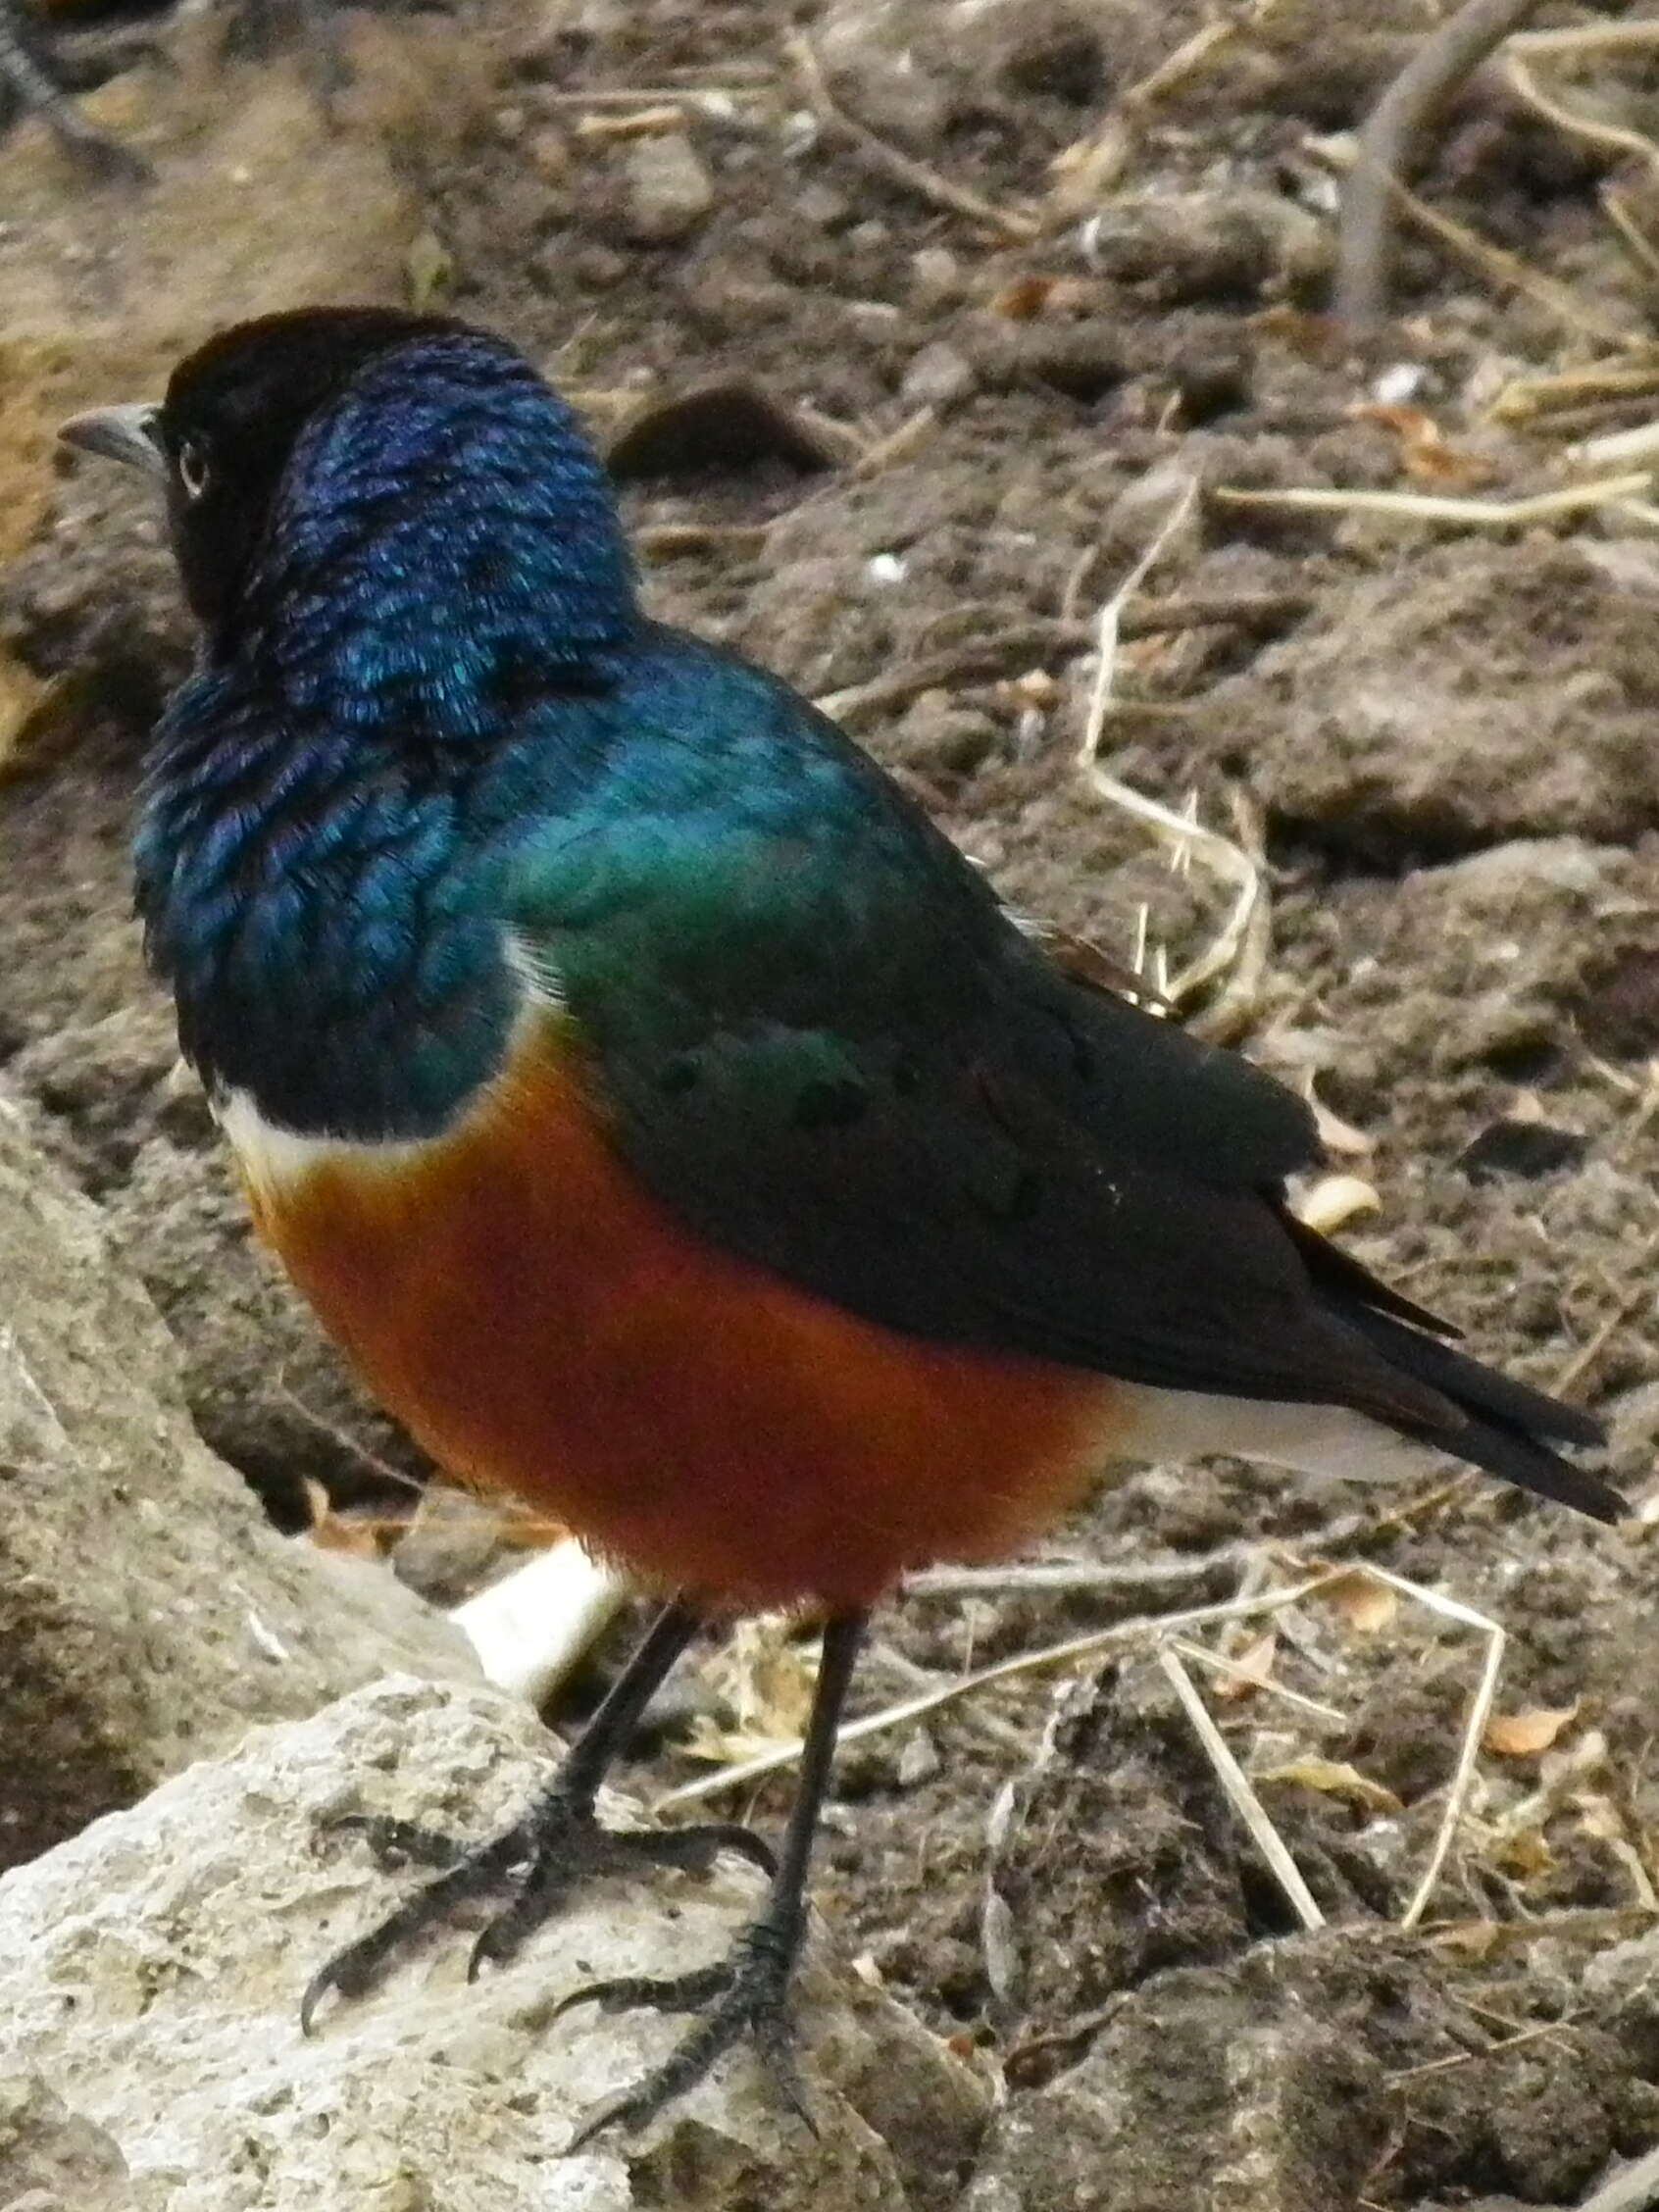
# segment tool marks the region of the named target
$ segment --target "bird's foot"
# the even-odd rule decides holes
[[[554,2016],[590,2002],[609,2015],[636,2008],[698,2014],[697,2020],[663,2063],[594,2108],[584,2118],[569,2147],[578,2151],[610,2126],[638,2130],[707,2075],[717,2060],[742,2040],[751,2041],[779,2097],[816,2135],[796,2058],[789,1990],[805,1929],[803,1908],[777,1902],[739,1933],[726,1958],[713,1966],[671,1979],[622,1978],[585,1985],[563,1998]]]
[[[226,53],[266,61],[286,49],[295,55],[303,79],[327,126],[337,127],[341,120],[340,101],[352,85],[353,74],[338,0],[235,0],[229,12],[226,37]]]
[[[600,1827],[589,1790],[555,1785],[522,1821],[484,1842],[471,1844],[408,1822],[353,1815],[328,1824],[331,1831],[360,1833],[384,1866],[416,1864],[440,1871],[408,1898],[321,1968],[303,1992],[301,2030],[310,2034],[319,2006],[329,1993],[352,1999],[372,1989],[394,1958],[476,1898],[508,1891],[508,1900],[475,1939],[469,1966],[470,1981],[483,1965],[510,1961],[530,1934],[565,1903],[578,1886],[595,1876],[645,1865],[707,1873],[722,1850],[745,1857],[771,1875],[775,1863],[769,1847],[753,1832],[736,1824],[705,1824],[661,1830],[614,1831]]]

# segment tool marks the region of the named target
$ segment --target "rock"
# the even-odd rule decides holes
[[[778,2104],[749,2053],[737,2053],[641,2137],[606,2136],[578,2158],[560,2154],[584,2110],[665,2053],[684,2024],[653,2014],[549,2016],[559,1997],[591,1976],[676,1973],[714,1957],[756,1899],[758,1877],[726,1861],[706,1883],[676,1875],[600,1882],[530,1941],[513,1965],[467,1984],[468,1931],[435,1939],[367,1997],[328,2009],[311,2039],[300,2036],[295,2007],[309,1974],[411,1883],[378,1870],[353,1839],[319,1844],[318,1821],[359,1807],[482,1835],[514,1815],[548,1774],[547,1738],[526,1708],[492,1690],[394,1679],[349,1696],[308,1721],[254,1732],[228,1758],[192,1767],[142,1802],[0,1881],[0,2069],[27,2062],[79,2120],[121,2146],[140,2200],[182,2212],[281,2212],[363,2205],[384,2212],[624,2212],[637,2204],[705,2212],[761,2204],[802,2212],[945,2212],[976,2143],[985,2099],[975,2080],[888,1998],[833,1971],[816,1945],[803,1977],[798,2017],[816,2138]],[[0,2205],[25,2185],[0,2152]]]
[[[1219,298],[1242,301],[1308,291],[1328,277],[1334,254],[1331,228],[1295,202],[1271,193],[1241,189],[1226,193],[1124,194],[1087,219],[1081,233],[1082,252],[1091,267],[1117,281],[1143,287],[1151,298],[1172,302]]]
[[[963,268],[956,255],[944,246],[927,246],[916,252],[911,259],[912,291],[917,307],[924,312],[931,312],[961,297],[964,287]]]
[[[947,341],[935,340],[924,345],[908,365],[901,383],[900,396],[907,406],[943,408],[972,391],[976,375],[970,363]]]
[[[716,195],[710,175],[685,132],[675,130],[634,139],[628,146],[626,162],[628,228],[635,238],[648,243],[671,243],[689,235],[712,210]]]
[[[837,95],[860,122],[919,152],[936,144],[950,117],[953,99],[947,67],[933,48],[934,0],[830,0],[819,19],[814,35],[822,61]]]
[[[1318,1990],[1318,1972],[1305,1947],[1286,1944],[1256,1952],[1233,1968],[1173,1972],[1126,2000],[1082,2062],[1031,2096],[1012,2101],[997,2117],[963,2212],[1189,2212],[1199,2206],[1244,2212],[1352,2212],[1371,2165],[1387,2139],[1388,2106],[1383,2070],[1306,1999]]]
[[[1656,592],[1629,587],[1572,548],[1540,539],[1510,545],[1465,541],[1425,549],[1358,579],[1348,591],[1326,601],[1322,624],[1262,654],[1251,676],[1221,684],[1210,697],[1228,751],[1248,758],[1257,791],[1277,820],[1315,830],[1322,841],[1376,859],[1453,852],[1507,839],[1564,834],[1625,843],[1659,823],[1652,765],[1652,731],[1659,696]]]
[[[10,2212],[137,2212],[129,2172],[117,2144],[106,2133],[80,2115],[70,2112],[36,2073],[0,2074],[0,2199]]]
[[[1558,1053],[1568,1035],[1579,1034],[1593,1052],[1642,1055],[1651,1048],[1659,928],[1638,856],[1576,838],[1517,839],[1440,866],[1415,869],[1365,899],[1353,941],[1361,951],[1326,1002],[1343,1042],[1326,1052],[1325,1065],[1347,1102],[1336,1110],[1368,1118],[1378,1096],[1399,1082],[1406,1066],[1429,1066],[1453,1077],[1488,1069],[1527,1081],[1530,1062]],[[1482,1123],[1509,1109],[1508,1098],[1491,1098],[1481,1105]],[[1450,1134],[1442,1125],[1434,1142],[1443,1148]]]
[[[31,1857],[258,1722],[300,1713],[394,1666],[458,1677],[476,1672],[470,1646],[380,1566],[285,1542],[267,1525],[243,1483],[200,1443],[181,1405],[176,1348],[143,1291],[113,1268],[96,1212],[65,1186],[25,1135],[18,1111],[0,1099],[0,1245],[6,1268],[5,1321],[0,1332],[0,1709],[6,1712],[6,1756],[0,1763],[0,1866]]]

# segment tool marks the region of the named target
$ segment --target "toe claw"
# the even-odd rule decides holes
[[[570,2011],[593,2003],[604,2013],[611,2014],[638,2005],[649,2005],[656,1984],[643,1978],[613,1978],[580,1985],[558,2001],[549,2017],[555,2021]]]
[[[730,1982],[730,1969],[723,1963],[673,1978],[620,1977],[584,1984],[569,1993],[553,2008],[552,2019],[583,2004],[594,2003],[608,2016],[635,2008],[677,2012],[695,2010],[723,1994]]]
[[[301,1998],[299,2009],[299,2024],[302,2036],[310,2038],[315,2032],[316,2013],[323,2000],[339,1986],[335,1972],[335,1962],[331,1961],[317,1972],[308,1983]]]
[[[614,2126],[620,2126],[631,2133],[640,2125],[639,2101],[636,2091],[630,2087],[603,2099],[589,2108],[578,2125],[566,2147],[565,2156],[576,2155],[590,2145],[599,2135]]]

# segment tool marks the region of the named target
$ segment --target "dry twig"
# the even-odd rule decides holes
[[[1187,1671],[1175,1649],[1165,1644],[1157,1655],[1225,1790],[1305,1930],[1316,1931],[1327,1925],[1324,1913],[1312,1895],[1293,1859],[1196,1689]]]
[[[1008,242],[1026,243],[1037,236],[1040,226],[1032,217],[997,206],[896,148],[841,107],[831,94],[818,52],[805,32],[791,29],[784,34],[783,49],[797,75],[809,105],[822,126],[854,146],[874,168],[932,204],[967,217]]]
[[[1651,487],[1652,472],[1629,473],[1518,497],[1482,499],[1416,492],[1293,486],[1277,489],[1214,488],[1209,495],[1219,505],[1286,511],[1369,514],[1460,524],[1468,528],[1499,529],[1524,527],[1631,498]]]
[[[1434,113],[1483,61],[1534,12],[1539,0],[1468,0],[1425,38],[1370,114],[1360,133],[1359,155],[1342,195],[1335,302],[1337,318],[1354,328],[1371,329],[1382,320],[1384,307],[1389,213],[1400,171],[1418,136]]]
[[[836,721],[905,708],[928,691],[1022,674],[1031,667],[1079,656],[1096,642],[1095,627],[1060,619],[1019,624],[916,660],[872,680],[818,697],[814,704]],[[1134,638],[1232,625],[1257,631],[1271,631],[1296,620],[1311,604],[1305,596],[1289,592],[1178,596],[1150,601],[1121,610],[1120,636]]]
[[[1627,2166],[1582,2204],[1581,2212],[1645,2212],[1659,2201],[1659,2147]]]

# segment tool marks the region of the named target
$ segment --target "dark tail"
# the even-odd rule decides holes
[[[1606,1440],[1603,1426],[1590,1415],[1483,1365],[1437,1338],[1339,1291],[1331,1302],[1345,1326],[1361,1334],[1397,1370],[1442,1396],[1464,1419],[1456,1424],[1418,1426],[1421,1438],[1510,1483],[1608,1524],[1627,1516],[1626,1502],[1608,1483],[1551,1448],[1554,1441],[1593,1446]]]

